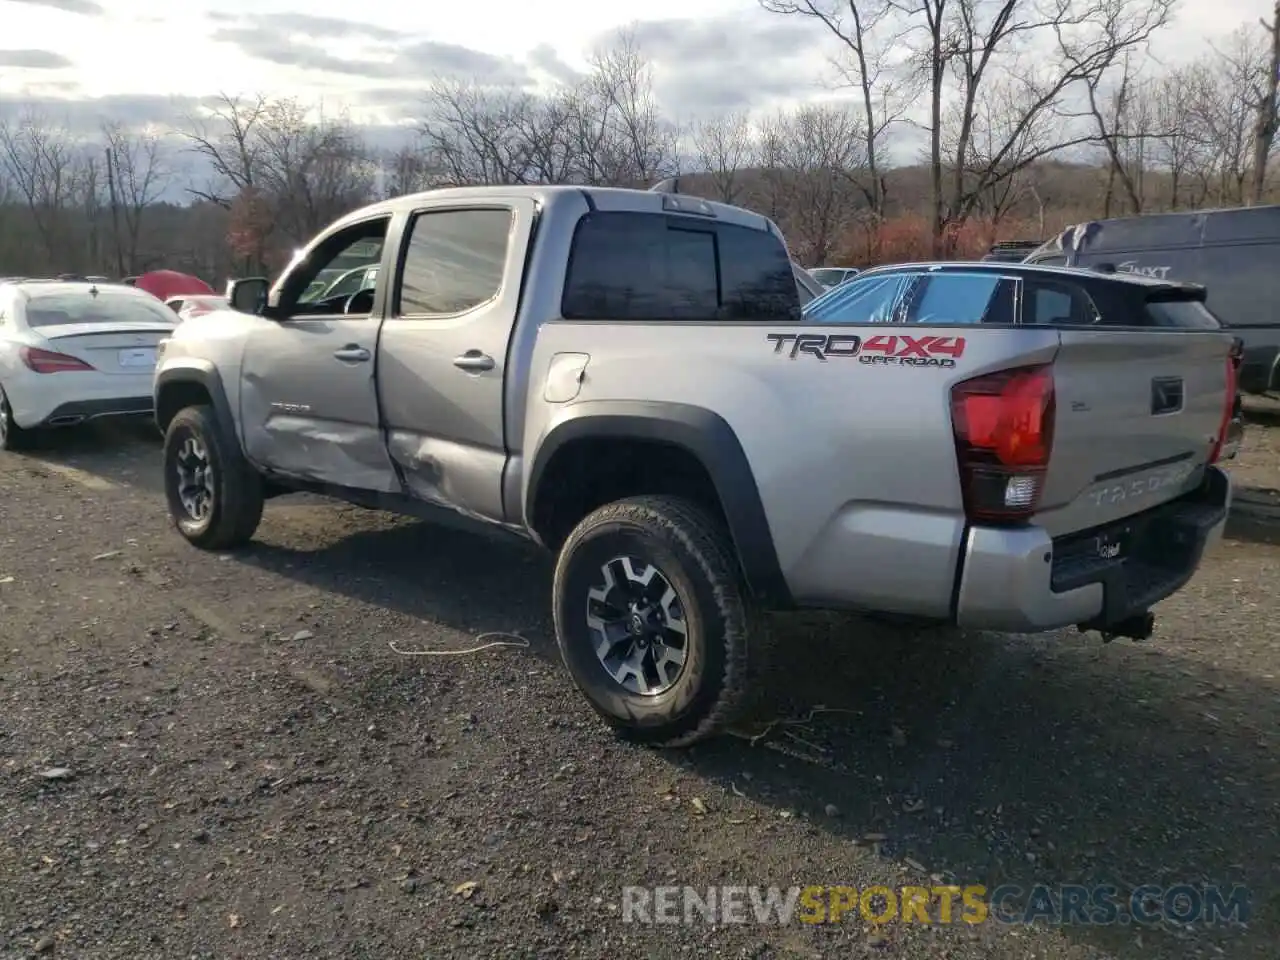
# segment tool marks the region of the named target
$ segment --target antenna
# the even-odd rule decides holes
[[[649,188],[649,192],[668,194],[679,194],[679,184],[680,178],[678,176],[668,178],[661,181]]]

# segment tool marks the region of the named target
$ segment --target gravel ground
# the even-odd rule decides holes
[[[1267,524],[1241,517],[1189,587],[1158,608],[1158,636],[1144,645],[1067,632],[1031,638],[909,630],[823,614],[777,620],[763,695],[740,736],[678,754],[648,751],[617,743],[586,708],[558,663],[548,619],[549,560],[536,552],[339,505],[293,497],[270,504],[255,545],[234,555],[201,555],[168,528],[158,488],[158,446],[146,433],[93,431],[55,436],[32,455],[0,458],[0,956],[148,957],[830,957],[973,958],[1275,957],[1280,935],[1280,644],[1273,629],[1280,555]],[[1253,893],[1248,926],[919,924],[644,926],[620,921],[622,886],[674,884],[905,884],[972,884],[1245,884]],[[1280,487],[1280,430],[1251,426],[1237,472],[1253,487]],[[390,649],[464,649],[485,631],[519,631],[531,644],[442,659],[405,656]]]

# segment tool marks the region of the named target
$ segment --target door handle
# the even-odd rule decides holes
[[[469,372],[481,372],[490,370],[494,368],[495,362],[493,358],[477,350],[470,350],[454,359],[453,363],[456,367]]]
[[[371,355],[370,351],[355,344],[348,344],[348,345],[334,352],[333,356],[340,361],[349,362],[366,362],[371,359]]]

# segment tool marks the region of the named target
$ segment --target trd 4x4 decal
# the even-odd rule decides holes
[[[966,342],[964,337],[895,335],[876,335],[865,340],[860,335],[846,334],[791,334],[767,333],[767,340],[774,344],[774,353],[778,355],[786,353],[791,360],[803,354],[825,362],[832,358],[857,358],[858,362],[866,364],[923,367],[955,367],[957,359],[963,355]]]

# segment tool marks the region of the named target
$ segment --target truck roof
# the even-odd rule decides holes
[[[947,272],[992,272],[1016,276],[1066,276],[1078,280],[1082,274],[1097,280],[1161,289],[1184,289],[1189,291],[1202,290],[1202,285],[1149,277],[1144,275],[1128,273],[1105,273],[1097,270],[1015,262],[987,261],[937,261],[932,262],[905,263],[882,266],[869,269],[858,275],[858,279],[876,275],[910,270],[914,271],[925,270]]]
[[[561,185],[486,185],[478,186],[440,188],[401,196],[378,202],[352,212],[337,222],[334,226],[383,214],[391,214],[426,203],[444,200],[475,201],[494,200],[500,198],[529,198],[544,204],[559,202],[572,197],[585,198],[590,208],[611,211],[686,213],[713,217],[717,220],[781,234],[766,217],[741,208],[685,194],[676,194],[629,188]]]

